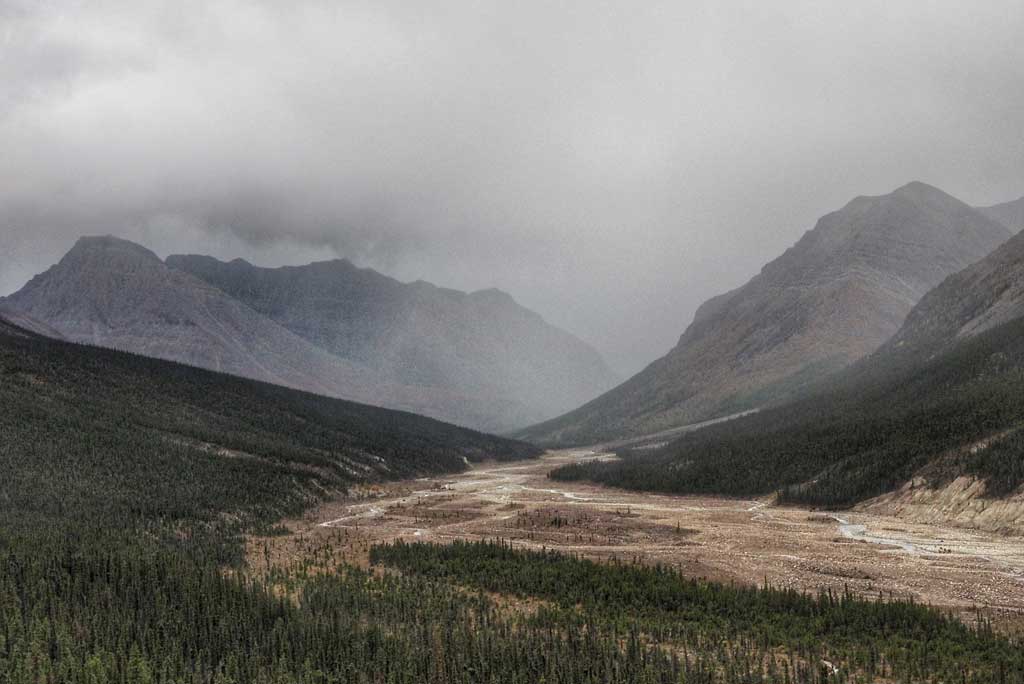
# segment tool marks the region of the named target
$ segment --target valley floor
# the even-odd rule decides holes
[[[572,450],[550,453],[542,459],[516,464],[484,464],[459,475],[399,482],[365,489],[356,497],[325,503],[299,520],[287,521],[288,535],[249,540],[249,555],[254,568],[264,563],[307,562],[321,541],[330,538],[342,557],[318,559],[323,564],[340,560],[366,565],[369,544],[400,538],[421,541],[503,538],[525,548],[548,548],[595,558],[638,559],[680,567],[689,575],[717,580],[788,587],[811,591],[826,587],[841,590],[845,586],[862,595],[892,594],[965,612],[980,606],[998,624],[1024,629],[1024,538],[930,524],[915,524],[893,517],[854,511],[836,513],[770,505],[765,501],[647,494],[578,483],[556,483],[545,477],[551,469],[575,460],[612,457],[590,451]]]

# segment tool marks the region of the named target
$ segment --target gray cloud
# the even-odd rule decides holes
[[[496,286],[597,345],[622,370],[633,370],[670,348],[702,299],[741,283],[810,228],[816,217],[858,194],[883,193],[914,178],[931,182],[973,203],[995,202],[1024,194],[1024,7],[1016,0],[975,3],[907,0],[740,2],[412,2],[389,0],[334,2],[0,2],[0,292],[9,292],[57,258],[80,233],[110,232],[142,241],[162,254],[193,250],[275,264],[341,255],[398,276],[469,289]]]

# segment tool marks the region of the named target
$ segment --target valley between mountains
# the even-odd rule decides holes
[[[461,474],[434,476],[360,488],[344,498],[329,501],[286,523],[287,535],[249,538],[247,549],[251,566],[306,564],[313,558],[325,569],[340,561],[366,566],[371,545],[398,540],[447,543],[457,540],[504,539],[517,548],[553,550],[595,559],[671,565],[691,577],[748,585],[768,583],[774,587],[813,592],[823,588],[851,591],[869,598],[892,595],[955,610],[968,621],[978,607],[997,624],[1012,630],[1020,629],[1024,607],[1024,546],[1017,537],[941,524],[918,524],[884,512],[878,503],[839,513],[774,505],[767,499],[658,495],[584,483],[551,481],[546,475],[554,468],[578,461],[612,458],[611,454],[581,449],[550,452],[540,459],[514,463],[483,463]],[[327,542],[334,551],[330,558],[318,556],[315,550]]]
[[[611,379],[596,352],[496,291],[463,292],[395,281],[340,261],[271,269],[201,257],[159,257],[142,246],[112,237],[82,238],[61,261],[0,303],[0,672],[11,682],[394,683],[702,683],[1024,682],[1024,291],[1024,237],[937,189],[914,182],[882,197],[858,198],[831,215],[741,289],[708,301],[669,356],[578,409],[505,436],[489,435],[551,415],[601,392]]]
[[[0,1],[0,684],[1024,684],[1024,40],[1024,2],[742,2],[50,2]]]

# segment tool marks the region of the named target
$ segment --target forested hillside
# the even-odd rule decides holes
[[[153,359],[47,339],[2,322],[0,328],[0,526],[7,532],[77,524],[114,529],[137,523],[181,539],[229,535],[296,513],[313,501],[357,482],[464,470],[467,460],[524,458],[540,453],[532,446],[467,430],[415,415],[351,403]],[[216,546],[232,552],[231,544]]]
[[[813,596],[786,589],[729,586],[685,577],[672,568],[643,566],[626,562],[600,563],[548,551],[525,551],[500,542],[456,542],[450,545],[399,542],[372,548],[373,562],[400,569],[407,575],[463,584],[475,589],[544,602],[533,623],[591,637],[578,639],[581,647],[610,633],[619,634],[631,652],[641,653],[649,642],[671,647],[676,651],[675,679],[621,679],[625,681],[769,682],[914,681],[1012,681],[1024,678],[1024,654],[1020,644],[994,635],[985,623],[968,626],[929,607],[883,597],[876,601],[826,593]],[[567,661],[583,673],[590,671],[584,653]],[[647,655],[650,665],[659,666],[658,660]],[[562,681],[591,681],[574,678]]]
[[[1024,319],[1019,319],[969,339],[923,364],[908,356],[880,354],[858,364],[807,399],[701,429],[655,451],[627,453],[618,461],[567,466],[551,474],[555,479],[587,479],[629,488],[682,493],[713,493],[748,496],[780,492],[781,500],[821,506],[846,506],[894,489],[918,473],[937,486],[959,475],[972,475],[987,481],[990,495],[1005,495],[1024,484],[1024,445],[1016,433],[1024,424]]]
[[[499,544],[379,547],[372,558],[402,573],[316,566],[311,558],[334,558],[329,535],[286,564],[258,570],[242,562],[239,542],[243,532],[276,533],[274,522],[329,492],[357,481],[463,468],[465,459],[528,457],[535,448],[405,414],[361,406],[146,358],[40,338],[0,320],[0,554],[0,682],[7,684],[314,684],[357,683],[448,684],[623,683],[821,684],[881,680],[1021,683],[1024,677],[1020,643],[994,633],[985,621],[965,625],[930,608],[882,597],[879,604],[841,595],[806,596],[792,591],[731,587],[682,579],[676,572],[618,564],[606,566],[559,555],[516,552]]]

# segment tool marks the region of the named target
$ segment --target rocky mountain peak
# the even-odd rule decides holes
[[[951,275],[924,297],[911,311],[900,329],[879,353],[927,357],[948,348],[963,338],[972,336],[1024,316],[1024,233],[1019,233],[982,259]]]
[[[411,411],[489,431],[505,431],[563,412],[611,387],[617,380],[594,349],[496,291],[470,294],[425,283],[406,284],[343,259],[275,268],[260,268],[240,259],[225,262],[203,255],[171,256],[164,262],[148,249],[116,237],[83,237],[63,259],[9,298],[9,306],[47,324],[72,341],[113,347],[349,399]]]
[[[652,433],[760,406],[790,397],[828,374],[872,352],[897,331],[913,305],[949,275],[984,257],[1011,235],[1006,227],[935,187],[915,181],[882,196],[861,196],[822,218],[792,246],[743,286],[705,302],[673,350],[630,380],[574,412],[521,433],[529,439],[552,443],[589,443],[623,435]]]
[[[888,197],[899,197],[908,199],[919,203],[934,202],[952,203],[959,202],[955,198],[936,187],[920,181],[912,181],[894,190]]]
[[[71,263],[89,258],[106,258],[111,259],[118,258],[128,260],[138,260],[142,262],[162,262],[155,253],[141,245],[127,240],[110,235],[103,236],[84,236],[78,239],[75,244],[62,260]]]

